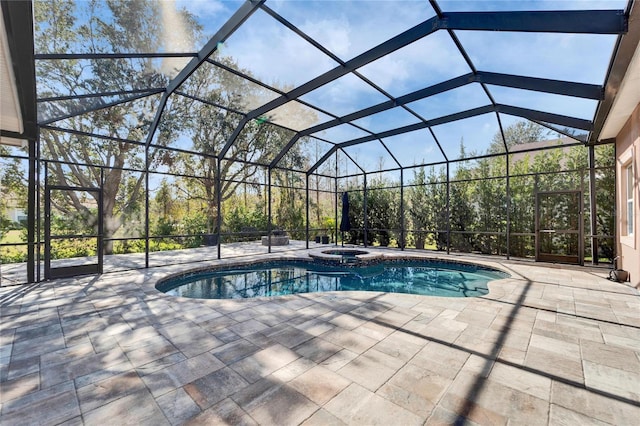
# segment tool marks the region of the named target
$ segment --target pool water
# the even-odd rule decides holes
[[[156,285],[157,289],[170,295],[194,298],[215,299],[231,299],[286,295],[290,294],[335,291],[370,291],[453,297],[477,297],[488,293],[487,283],[492,280],[508,277],[506,273],[480,266],[468,264],[422,260],[391,261],[355,267],[339,264],[328,265],[319,262],[299,261],[275,261],[258,263],[230,269],[193,272],[161,281]]]

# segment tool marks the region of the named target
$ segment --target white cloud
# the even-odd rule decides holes
[[[345,18],[332,19],[334,20],[324,19],[313,21],[307,21],[301,26],[301,30],[307,34],[315,40],[322,40],[323,46],[333,53],[342,58],[347,57],[351,48],[351,35],[350,24]]]
[[[164,0],[160,2],[160,9],[163,28],[171,28],[171,31],[164,31],[160,35],[165,52],[190,52],[195,50],[194,41],[188,32],[186,23],[183,16],[177,11],[175,0]],[[162,58],[161,71],[172,78],[189,62],[189,58]]]
[[[181,9],[183,8],[189,11],[197,17],[201,19],[207,17],[209,18],[217,15],[228,8],[235,10],[243,3],[239,1],[231,3],[227,6],[220,1],[214,0],[176,0],[176,5]],[[172,0],[160,0],[163,2]]]
[[[376,61],[365,66],[359,70],[367,77],[395,96],[400,96],[407,93],[456,76],[464,74],[470,71],[456,47],[446,32],[439,31],[413,43]]]

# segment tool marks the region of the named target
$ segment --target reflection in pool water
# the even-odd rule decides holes
[[[163,280],[156,285],[159,290],[171,295],[195,298],[216,299],[230,299],[285,295],[290,294],[335,291],[368,291],[406,293],[424,295],[454,297],[468,297],[481,296],[488,293],[487,283],[492,280],[508,277],[506,273],[477,265],[425,260],[404,260],[402,261],[387,261],[370,265],[363,265],[355,267],[342,264],[324,264],[319,262],[299,261],[276,261],[256,263],[231,269],[204,271],[189,273]]]

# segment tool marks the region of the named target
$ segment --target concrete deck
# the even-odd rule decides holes
[[[195,265],[176,265],[0,289],[0,425],[27,424],[174,424],[356,425],[466,424],[635,424],[640,416],[640,300],[637,289],[605,280],[606,271],[484,259],[478,262],[508,270],[512,278],[491,282],[489,296],[461,299],[378,293],[324,293],[249,300],[199,300],[171,297],[156,291],[153,284],[159,278]],[[272,257],[305,255],[303,251],[273,253]],[[460,260],[466,257],[437,255]]]

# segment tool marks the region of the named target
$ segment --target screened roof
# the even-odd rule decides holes
[[[629,5],[626,0],[582,1],[185,1],[127,1],[124,6],[105,2],[34,2],[38,120],[40,125],[114,137],[113,115],[117,112],[116,137],[157,148],[170,148],[304,171],[345,174],[325,166],[329,160],[348,162],[353,172],[366,172],[440,163],[487,154],[504,128],[520,120],[534,121],[576,141],[596,142],[600,129],[594,124],[617,43],[626,30]],[[264,143],[261,154],[251,158],[241,157],[239,143]]]

